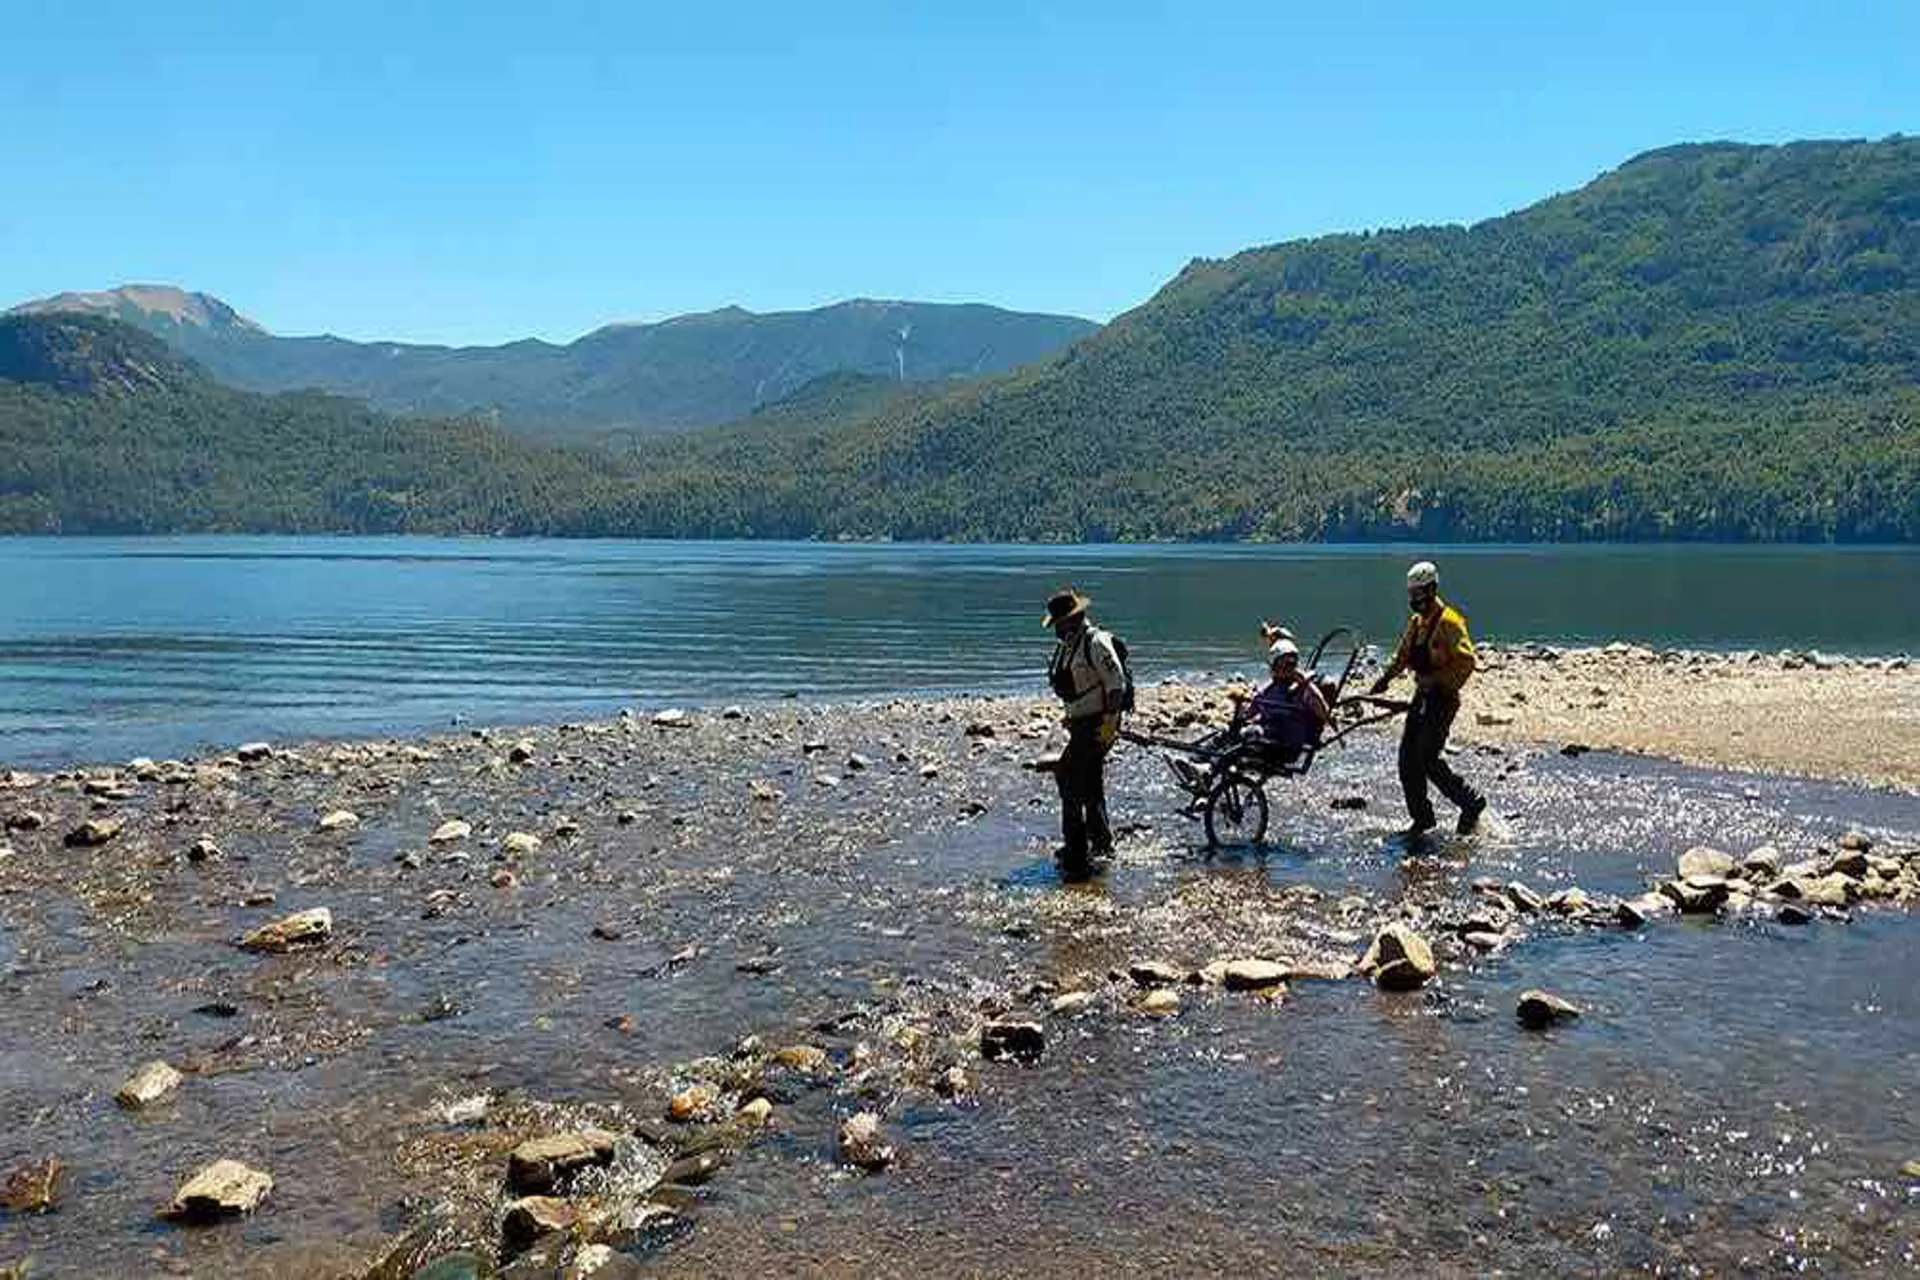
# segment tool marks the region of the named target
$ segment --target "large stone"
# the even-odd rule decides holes
[[[507,1204],[502,1223],[502,1239],[510,1253],[523,1251],[546,1235],[571,1229],[579,1219],[578,1211],[566,1201],[548,1196],[528,1196]]]
[[[1539,893],[1523,883],[1515,881],[1507,884],[1504,891],[1509,900],[1519,909],[1531,913],[1536,913],[1544,907],[1544,900]]]
[[[1592,903],[1591,897],[1580,886],[1570,886],[1554,892],[1547,900],[1548,908],[1562,915],[1574,915],[1585,911]]]
[[[273,1188],[273,1179],[267,1174],[232,1159],[221,1159],[203,1168],[184,1184],[173,1199],[162,1211],[162,1216],[183,1221],[204,1221],[254,1212]]]
[[[322,944],[331,936],[333,924],[330,910],[322,907],[302,911],[253,930],[243,937],[240,944],[244,949],[261,952],[280,953]]]
[[[141,1109],[157,1101],[179,1085],[183,1079],[182,1074],[165,1062],[156,1060],[143,1065],[117,1091],[115,1097],[119,1105],[130,1110]]]
[[[271,745],[265,742],[252,742],[239,745],[234,754],[242,763],[256,763],[270,758],[273,753]]]
[[[1847,848],[1843,846],[1842,850],[1831,857],[1825,863],[1824,870],[1829,874],[1840,874],[1856,879],[1865,877],[1869,870],[1870,864],[1867,850],[1858,848]]]
[[[357,827],[360,822],[358,815],[348,810],[341,809],[328,812],[319,819],[318,826],[320,830],[330,832],[344,831]]]
[[[1049,1012],[1056,1016],[1073,1016],[1085,1011],[1092,1005],[1094,997],[1090,991],[1079,990],[1062,993],[1054,998],[1049,1005]]]
[[[1262,989],[1279,985],[1288,978],[1289,967],[1266,959],[1244,958],[1229,961],[1222,972],[1221,984],[1229,990],[1241,991]]]
[[[1359,965],[1361,970],[1372,974],[1376,985],[1383,989],[1401,991],[1418,988],[1433,978],[1438,970],[1431,948],[1425,939],[1404,924],[1394,923],[1381,930]]]
[[[1530,1029],[1543,1029],[1556,1023],[1578,1018],[1580,1014],[1578,1007],[1556,994],[1538,989],[1532,989],[1521,993],[1516,1008],[1516,1015],[1521,1024]]]
[[[1030,1062],[1038,1060],[1044,1052],[1044,1031],[1039,1023],[1023,1021],[998,1021],[987,1023],[980,1031],[980,1051],[984,1058],[996,1061],[1010,1059]]]
[[[610,1164],[614,1158],[616,1139],[614,1134],[596,1129],[586,1129],[536,1138],[522,1143],[510,1153],[507,1179],[516,1192],[532,1195],[545,1194],[563,1186],[572,1176],[585,1169]]]
[[[1735,869],[1735,861],[1730,854],[1708,846],[1695,846],[1680,855],[1677,865],[1679,879],[1684,879],[1695,876],[1711,876],[1723,879],[1731,877]]]
[[[1649,892],[1632,899],[1621,902],[1616,909],[1616,917],[1620,924],[1630,929],[1642,927],[1654,919],[1673,913],[1677,905],[1663,893]]]
[[[1144,1013],[1154,1016],[1167,1016],[1178,1012],[1181,1006],[1181,1001],[1177,992],[1170,988],[1157,987],[1146,992],[1139,1002],[1137,1007]]]
[[[1659,889],[1683,914],[1709,914],[1718,910],[1728,899],[1729,891],[1725,881],[1714,877],[1697,876],[1682,880],[1664,882]]]
[[[848,1118],[839,1130],[839,1144],[842,1157],[849,1163],[869,1171],[882,1169],[893,1163],[896,1153],[892,1145],[886,1142],[879,1117],[872,1112],[860,1112]]]
[[[1187,971],[1166,961],[1153,959],[1133,962],[1129,968],[1129,975],[1135,984],[1144,987],[1172,986],[1184,982]]]
[[[1844,907],[1851,901],[1855,887],[1852,881],[1841,874],[1806,878],[1794,877],[1784,878],[1776,887],[1776,891],[1781,897],[1800,901],[1808,905]]]
[[[1778,850],[1770,845],[1763,845],[1749,852],[1742,863],[1742,869],[1749,879],[1759,882],[1771,881],[1780,874],[1782,859]]]
[[[92,819],[83,823],[64,837],[64,843],[69,847],[96,847],[105,844],[119,835],[125,823],[118,819]]]
[[[430,844],[444,844],[464,840],[472,834],[473,829],[471,823],[460,819],[450,819],[440,824],[429,837]]]

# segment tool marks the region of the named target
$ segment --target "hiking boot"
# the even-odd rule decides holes
[[[1481,817],[1487,806],[1487,800],[1482,796],[1476,796],[1461,808],[1456,825],[1456,833],[1463,835],[1472,834],[1477,828]]]
[[[1416,841],[1430,832],[1436,827],[1436,821],[1429,819],[1424,821],[1418,820],[1413,821],[1399,833],[1403,840],[1409,843]]]

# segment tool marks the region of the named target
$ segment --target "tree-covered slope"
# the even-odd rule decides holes
[[[752,423],[647,450],[650,490],[627,501],[635,522],[651,530],[995,537],[1646,537],[1919,537],[1914,388],[1920,381],[1920,139],[1879,142],[1674,147],[1639,157],[1581,190],[1479,225],[1324,237],[1192,264],[1148,302],[1057,359],[1011,377],[801,431],[770,432]]]
[[[264,396],[223,388],[183,362],[152,336],[111,320],[79,315],[0,317],[0,533],[302,532],[544,532],[578,523],[578,510],[604,505],[605,467],[594,458],[523,443],[484,423],[399,423],[343,399],[308,393]]]
[[[145,328],[228,385],[259,391],[315,389],[358,398],[385,412],[431,416],[485,415],[530,438],[586,438],[616,427],[633,434],[680,430],[727,422],[787,395],[816,377],[843,371],[931,384],[1004,372],[1056,353],[1097,327],[1079,318],[1008,311],[988,306],[857,300],[808,311],[757,314],[735,307],[656,323],[605,326],[567,345],[528,340],[490,347],[457,347],[273,335],[213,297],[163,286],[137,285],[100,293],[63,295],[18,306],[20,314],[82,313],[106,316]]]

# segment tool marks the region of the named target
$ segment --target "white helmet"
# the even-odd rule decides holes
[[[1406,584],[1409,590],[1430,586],[1437,586],[1439,578],[1437,566],[1429,561],[1422,561],[1410,566],[1406,576]]]
[[[1291,657],[1298,659],[1299,651],[1297,646],[1291,639],[1283,638],[1274,642],[1270,647],[1268,653],[1270,665],[1277,663],[1284,658]]]

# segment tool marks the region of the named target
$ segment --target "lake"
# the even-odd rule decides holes
[[[1906,548],[1643,546],[983,546],[355,538],[0,539],[0,765],[180,754],[250,739],[382,734],[608,714],[623,706],[892,692],[1039,690],[1048,640],[1039,623],[1047,593],[1069,580],[1096,598],[1095,614],[1129,638],[1140,676],[1258,666],[1257,621],[1284,618],[1306,639],[1341,622],[1389,638],[1402,618],[1401,575],[1410,559],[1430,554],[1483,641],[1632,639],[1658,645],[1892,653],[1920,650],[1920,550]]]

